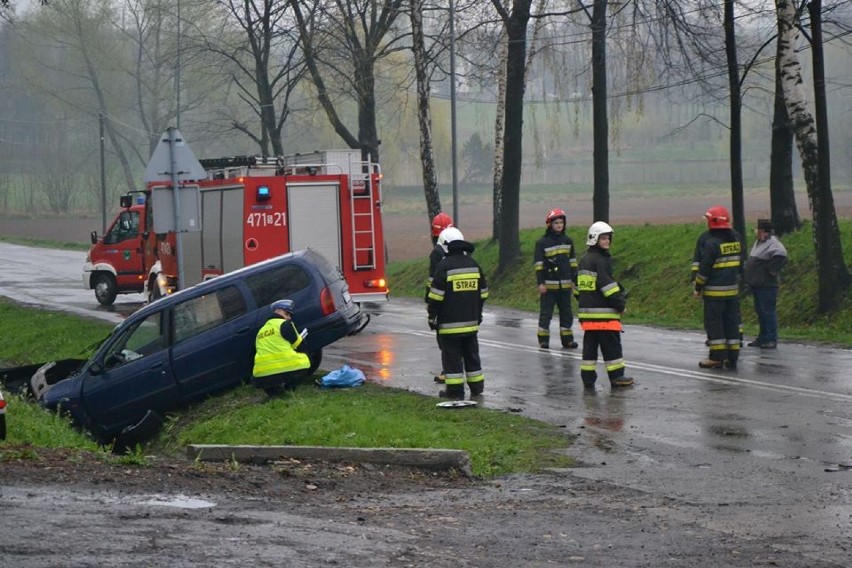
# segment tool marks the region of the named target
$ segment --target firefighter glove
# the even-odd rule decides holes
[[[438,326],[437,317],[429,317],[428,320],[428,324],[430,329],[433,330],[437,330]]]

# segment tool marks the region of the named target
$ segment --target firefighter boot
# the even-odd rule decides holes
[[[624,376],[614,378],[610,379],[611,388],[615,389],[616,388],[630,387],[634,386],[634,380],[632,377]]]
[[[578,347],[578,343],[574,341],[574,337],[572,332],[568,330],[568,332],[560,335],[561,343],[563,348],[574,349]]]
[[[468,386],[470,390],[470,394],[471,398],[476,397],[481,397],[483,393],[484,389],[484,381],[476,381],[478,382],[468,383]]]
[[[539,348],[544,349],[549,349],[549,333],[545,330],[539,329],[537,333],[537,339]]]
[[[716,360],[708,358],[701,361],[698,364],[700,368],[713,369],[717,369],[722,368],[724,363],[720,360]]]
[[[446,389],[442,390],[438,393],[439,398],[444,398],[450,400],[464,400],[464,385],[448,385]]]

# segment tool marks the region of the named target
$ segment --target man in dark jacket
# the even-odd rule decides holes
[[[777,345],[777,331],[778,325],[776,309],[777,296],[780,282],[780,273],[788,260],[787,252],[783,244],[772,234],[773,226],[769,219],[759,219],[757,223],[757,238],[745,263],[744,276],[745,283],[753,293],[755,309],[759,324],[759,333],[756,339],[747,345],[763,348],[774,349]]]
[[[482,395],[484,388],[484,377],[479,356],[478,331],[482,318],[483,305],[488,296],[488,290],[485,275],[480,266],[470,255],[474,250],[474,246],[466,241],[458,229],[451,227],[444,230],[438,240],[446,245],[447,255],[437,266],[428,297],[428,312],[429,326],[439,334],[446,390],[439,392],[440,396],[457,400],[464,399],[464,385],[466,380],[472,396]]]
[[[587,237],[588,250],[579,263],[577,275],[578,317],[581,327],[584,331],[583,346],[583,357],[580,368],[582,381],[586,390],[593,390],[597,379],[596,365],[599,347],[603,358],[611,387],[616,388],[633,386],[634,380],[626,375],[620,334],[622,330],[621,317],[626,307],[625,294],[613,276],[609,251],[614,230],[607,223],[599,221],[590,226]]]
[[[566,348],[576,348],[572,327],[573,319],[571,299],[577,267],[577,262],[573,240],[565,233],[566,215],[562,209],[552,209],[546,217],[546,232],[536,243],[534,251],[534,265],[540,302],[540,308],[537,335],[539,347],[545,349],[549,348],[550,333],[549,329],[555,307],[559,308],[559,333],[562,346]]]
[[[699,362],[700,368],[736,368],[740,346],[740,315],[739,292],[742,246],[740,236],[731,227],[729,214],[726,208],[719,206],[713,206],[705,213],[711,237],[706,240],[701,251],[699,268],[695,278],[693,294],[696,298],[704,297],[704,323],[709,349],[709,357]]]

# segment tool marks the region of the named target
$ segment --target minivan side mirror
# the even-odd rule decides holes
[[[104,371],[103,365],[99,362],[92,362],[89,367],[89,373],[94,376],[102,374]]]
[[[98,240],[98,238],[97,231],[92,231],[90,234],[91,243],[94,245],[95,244],[97,244]]]

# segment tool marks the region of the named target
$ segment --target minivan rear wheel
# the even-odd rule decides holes
[[[308,369],[307,374],[309,376],[314,374],[319,367],[322,361],[322,348],[314,352],[308,353],[311,365]]]

